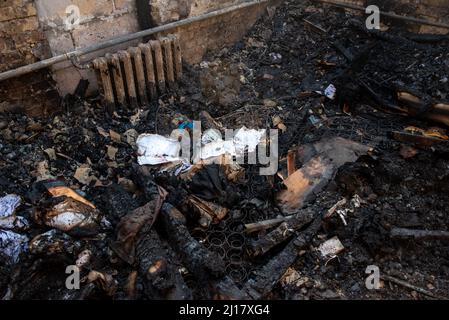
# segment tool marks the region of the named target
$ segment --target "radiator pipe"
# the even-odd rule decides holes
[[[380,10],[380,14],[387,17],[398,20],[406,21],[419,24],[449,29],[449,25],[444,23],[437,22],[433,22],[426,20],[412,17],[402,16],[397,14],[381,11]],[[319,2],[334,6],[339,7],[356,10],[365,12],[366,8],[356,5],[346,3],[342,3],[337,1],[323,0],[318,0]]]
[[[187,25],[193,23],[198,22],[219,16],[241,9],[248,8],[252,6],[268,2],[271,0],[254,0],[252,1],[243,3],[197,16],[188,18],[156,27],[144,30],[134,33],[122,36],[80,49],[56,56],[11,70],[0,73],[0,82],[9,79],[20,76],[42,69],[46,68],[58,63],[74,59],[87,54],[110,47],[141,38]]]

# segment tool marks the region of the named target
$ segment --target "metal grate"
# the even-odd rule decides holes
[[[112,113],[116,107],[127,107],[134,108],[146,105],[152,100],[164,93],[167,89],[175,86],[176,81],[182,77],[182,58],[180,44],[176,36],[169,36],[140,44],[136,47],[131,47],[113,54],[106,54],[105,57],[98,58],[93,61],[93,66],[96,71],[101,95],[105,106],[108,112]]]

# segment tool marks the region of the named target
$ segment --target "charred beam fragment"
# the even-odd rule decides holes
[[[252,244],[252,254],[255,256],[263,255],[276,246],[282,243],[288,239],[295,234],[295,232],[302,228],[311,222],[314,218],[316,214],[311,209],[305,209],[288,220],[282,223],[275,229],[269,233]]]
[[[187,286],[175,263],[173,261],[175,254],[171,248],[166,243],[162,241],[155,230],[147,228],[141,231],[143,233],[136,247],[136,259],[140,274],[145,279],[144,284],[145,294],[149,297],[155,299],[187,300],[192,299],[192,295],[191,291]]]
[[[438,231],[424,230],[420,230],[401,228],[393,228],[390,233],[391,237],[395,239],[406,239],[418,241],[436,240],[449,241],[449,231],[444,231],[436,230]]]
[[[170,204],[165,203],[162,208],[161,217],[165,226],[169,240],[176,250],[182,257],[182,259],[186,266],[194,275],[200,279],[206,279],[210,276],[214,278],[218,278],[224,275],[225,271],[225,265],[222,259],[215,253],[208,250],[200,243],[191,236],[186,226],[186,220],[183,214]]]
[[[264,266],[260,269],[254,272],[253,276],[248,280],[243,289],[248,293],[250,297],[257,300],[266,297],[272,290],[282,276],[298,256],[298,252],[306,248],[313,237],[321,227],[322,219],[320,214],[306,230],[302,232],[294,239],[278,254],[274,257]]]

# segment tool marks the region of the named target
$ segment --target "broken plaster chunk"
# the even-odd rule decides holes
[[[136,141],[139,135],[137,131],[134,129],[129,129],[123,134],[125,138],[127,143],[133,147],[137,146],[136,145]]]
[[[331,258],[335,257],[341,252],[345,249],[343,245],[338,238],[339,237],[333,237],[320,245],[318,249],[320,252],[323,258]]]
[[[120,134],[112,130],[110,130],[109,133],[110,136],[112,141],[118,143],[122,142],[121,141],[121,137]]]
[[[56,160],[56,153],[54,149],[52,148],[48,148],[43,151],[48,155],[48,156],[50,160]]]
[[[7,229],[9,230],[17,228],[18,229],[24,229],[28,227],[28,221],[23,217],[15,215],[17,209],[21,203],[21,199],[18,195],[12,194],[0,198],[0,229]]]
[[[268,99],[264,99],[263,102],[264,106],[269,108],[273,108],[277,106],[277,102],[273,100]]]
[[[28,238],[24,235],[19,234],[12,231],[6,230],[0,230],[0,257],[4,259],[7,264],[15,264],[19,262],[19,258],[21,253],[27,251]]]
[[[80,270],[82,269],[90,263],[92,257],[92,253],[90,250],[86,249],[87,250],[84,250],[79,254],[75,264]]]
[[[88,185],[94,180],[96,180],[95,177],[94,177],[90,175],[92,170],[91,169],[88,165],[81,165],[83,166],[78,167],[74,175],[74,178],[79,182],[83,184]]]
[[[112,146],[108,145],[107,148],[107,154],[109,159],[111,160],[115,160],[116,155],[118,151],[118,148],[116,148]]]
[[[37,166],[35,172],[34,172],[37,179],[37,181],[39,181],[52,180],[56,178],[50,174],[48,161],[45,160],[38,163],[37,162]]]

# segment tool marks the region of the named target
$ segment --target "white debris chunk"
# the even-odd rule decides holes
[[[86,219],[85,215],[81,213],[75,212],[63,212],[53,217],[48,221],[47,225],[66,232],[70,230],[84,222]]]
[[[90,250],[86,249],[79,254],[75,264],[80,270],[90,263],[92,255],[92,253]]]
[[[324,94],[325,96],[330,99],[333,100],[335,99],[337,91],[336,87],[332,84],[331,84],[325,89]]]
[[[259,130],[251,129],[243,128],[239,129],[234,138],[234,142],[236,151],[238,155],[242,155],[245,151],[246,147],[248,148],[248,152],[254,152],[259,144],[263,141],[262,140],[266,135],[266,129]]]
[[[331,258],[335,257],[341,252],[345,249],[343,245],[338,238],[339,237],[333,237],[320,245],[318,249],[323,257],[326,258]]]
[[[236,154],[235,147],[234,143],[231,141],[224,141],[220,140],[222,141],[217,141],[209,143],[201,147],[201,159],[207,159],[220,156],[226,154],[234,155]],[[199,161],[200,160],[196,159],[194,161],[195,163]]]
[[[136,142],[138,149],[138,161],[139,165],[156,165],[176,161],[181,160],[179,156],[181,148],[181,145],[179,141],[154,134],[143,134],[138,137]]]
[[[243,127],[235,133],[233,140],[225,141],[215,135],[211,134],[206,135],[206,140],[203,135],[203,141],[209,141],[209,143],[203,145],[201,149],[201,159],[203,160],[227,154],[233,156],[243,156],[246,150],[249,152],[253,152],[256,150],[257,146],[261,144],[266,134],[266,130],[264,129],[260,130],[250,129]],[[195,163],[199,159],[194,159]]]
[[[21,198],[17,195],[11,194],[0,198],[0,218],[2,218],[10,216],[14,214],[16,209],[20,205],[21,201]]]
[[[28,239],[26,236],[7,230],[0,230],[0,256],[6,259],[6,263],[10,264],[14,264],[19,261],[19,257],[21,253],[27,251]]]
[[[25,229],[28,225],[28,221],[23,217],[15,215],[16,209],[21,205],[21,199],[19,195],[11,194],[0,198],[0,229],[15,229],[13,228],[21,229]]]

